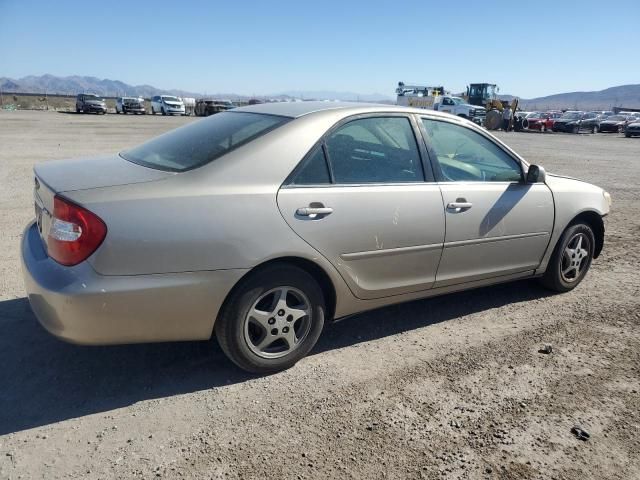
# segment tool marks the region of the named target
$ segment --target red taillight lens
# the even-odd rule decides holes
[[[76,265],[90,256],[100,245],[106,236],[107,228],[104,222],[95,214],[59,196],[55,196],[52,222],[48,237],[47,245],[49,256],[59,263],[68,266]]]

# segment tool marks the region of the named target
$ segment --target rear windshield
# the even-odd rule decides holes
[[[180,172],[196,168],[206,164],[242,145],[249,142],[287,122],[290,118],[278,116],[243,112],[223,112],[192,123],[164,134],[138,146],[120,153],[121,157],[134,163],[160,170]]]

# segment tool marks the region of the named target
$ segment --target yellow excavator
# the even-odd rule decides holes
[[[484,123],[485,128],[489,130],[496,130],[500,128],[502,124],[502,111],[509,105],[513,113],[517,110],[519,99],[514,97],[511,102],[498,99],[496,94],[499,90],[496,84],[480,83],[472,83],[467,86],[465,98],[468,103],[472,105],[483,106],[486,110],[486,117]],[[512,116],[510,127],[513,128],[513,118]]]

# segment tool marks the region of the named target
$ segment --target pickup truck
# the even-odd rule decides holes
[[[484,108],[466,103],[462,97],[450,96],[439,96],[434,103],[434,110],[445,112],[468,119],[479,125],[483,125],[484,120],[486,116],[486,109]]]

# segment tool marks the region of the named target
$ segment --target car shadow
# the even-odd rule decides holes
[[[96,347],[72,345],[58,340],[50,335],[37,323],[26,298],[0,301],[0,435],[6,434],[122,407],[141,401],[210,389],[216,389],[255,378],[234,366],[224,355],[214,340],[207,341]],[[505,305],[543,297],[550,294],[533,282],[524,281],[392,306],[361,314],[328,326],[311,355],[320,355],[328,351],[392,335]]]

